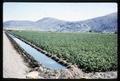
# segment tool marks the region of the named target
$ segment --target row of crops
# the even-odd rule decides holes
[[[45,50],[49,53],[54,54],[61,58],[63,58],[67,61],[77,65],[81,68],[82,68],[87,71],[101,71],[116,70],[117,68],[117,35],[115,34],[107,34],[89,33],[64,33],[50,32],[46,32],[28,31],[10,31],[12,32],[17,35],[18,35],[23,38],[29,41],[39,47]]]

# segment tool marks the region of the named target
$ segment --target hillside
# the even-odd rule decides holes
[[[113,13],[111,14],[110,14],[100,17],[95,18],[82,21],[75,21],[73,22],[61,20],[53,18],[47,17],[39,20],[35,22],[29,21],[7,21],[3,23],[4,28],[6,29],[10,28],[8,29],[17,29],[32,30],[48,31],[66,32],[117,32],[117,13]]]

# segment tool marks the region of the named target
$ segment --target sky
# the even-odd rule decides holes
[[[115,12],[117,12],[117,3],[34,3],[30,2],[28,3],[23,2],[25,3],[19,2],[20,3],[14,2],[5,2],[3,5],[3,23],[4,21],[13,20],[25,20],[36,21],[41,19],[45,17],[50,17],[60,19],[60,20],[73,21],[85,20],[97,17],[102,16]]]

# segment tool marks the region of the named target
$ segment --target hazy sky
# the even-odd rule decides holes
[[[92,18],[96,17],[101,16],[115,12],[117,12],[117,3],[30,3],[32,2],[26,3],[17,3],[9,2],[8,4],[8,2],[3,4],[3,21],[14,20],[29,20],[36,21],[42,18],[47,17],[51,17],[60,19],[65,20],[72,21],[83,20]]]

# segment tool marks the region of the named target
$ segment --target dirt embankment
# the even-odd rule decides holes
[[[3,31],[3,78],[25,78],[26,76],[26,71],[30,70],[29,69],[26,65],[24,61],[23,60],[23,59],[20,54],[16,51],[7,37]]]

